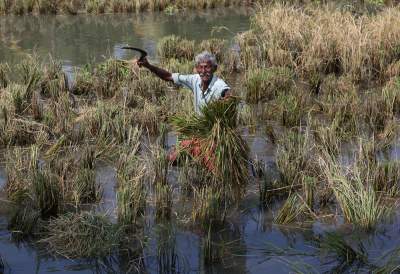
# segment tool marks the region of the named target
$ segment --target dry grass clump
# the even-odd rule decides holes
[[[146,204],[147,192],[145,185],[145,167],[140,164],[140,160],[136,155],[138,147],[136,147],[129,153],[121,154],[117,165],[118,185],[116,193],[117,205],[117,211],[118,221],[120,224],[127,225],[137,224],[138,218],[144,214]]]
[[[151,150],[149,158],[149,162],[148,164],[150,168],[151,172],[149,172],[150,177],[151,175],[151,180],[154,184],[161,183],[162,185],[166,185],[167,183],[168,167],[168,161],[167,154],[163,147],[158,145],[155,145],[150,148]]]
[[[398,57],[399,40],[400,32],[395,26],[399,24],[399,10],[395,8],[388,8],[376,14],[364,15],[357,17],[353,14],[326,6],[320,7],[297,8],[292,6],[277,4],[261,7],[254,17],[251,31],[247,34],[240,36],[244,62],[245,67],[251,67],[253,63],[258,64],[266,63],[268,67],[285,64],[294,68],[297,75],[306,79],[310,79],[320,74],[325,75],[332,73],[350,75],[355,81],[370,81],[374,79],[383,79],[388,66],[396,61]],[[249,53],[242,45],[252,44],[252,49]]]
[[[339,155],[340,149],[340,144],[342,140],[341,135],[340,137],[338,126],[336,122],[326,125],[320,122],[314,122],[313,127],[315,128],[313,131],[315,141],[320,150],[327,151],[331,156],[335,157]]]
[[[366,122],[373,132],[379,133],[383,132],[387,124],[394,118],[393,109],[393,101],[388,98],[389,100],[385,99],[383,92],[380,94],[374,91],[370,92],[372,93],[367,94],[366,98],[364,102],[365,120]]]
[[[276,163],[281,175],[282,186],[288,187],[284,191],[290,191],[293,186],[301,184],[303,175],[313,176],[319,173],[314,162],[314,156],[316,152],[314,148],[315,146],[313,142],[310,130],[308,128],[304,134],[298,133],[293,131],[289,131],[278,140]]]
[[[195,50],[195,44],[193,40],[187,40],[178,36],[171,35],[162,38],[158,43],[158,55],[162,58],[170,59],[171,58],[182,60],[182,59],[191,60],[194,58]]]
[[[135,129],[133,119],[130,112],[122,109],[117,105],[109,104],[99,101],[96,107],[88,116],[83,123],[87,124],[89,136],[94,139],[95,139],[97,143],[106,143],[110,145],[123,144],[128,140],[131,132]]]
[[[384,100],[387,107],[386,111],[392,112],[395,116],[396,115],[400,113],[400,76],[398,76],[390,79],[385,85],[382,90],[382,96]]]
[[[339,93],[324,95],[318,103],[320,109],[329,119],[329,121],[334,128],[338,130],[339,136],[344,137],[349,137],[353,136],[359,132],[360,126],[360,121],[362,116],[358,115],[358,112],[361,108],[361,100],[359,94],[354,90],[350,90],[352,91],[341,94]]]
[[[200,43],[199,47],[199,51],[206,51],[210,52],[215,55],[216,58],[218,63],[222,63],[222,62],[225,58],[226,51],[225,47],[226,41],[222,39],[213,38],[213,39],[204,40]]]
[[[210,186],[206,186],[201,188],[194,188],[194,201],[192,209],[192,221],[203,224],[206,228],[214,224],[221,224],[225,220],[227,208],[227,204],[225,203],[224,194],[222,190],[215,187]]]
[[[376,227],[377,224],[389,214],[391,207],[384,204],[381,198],[374,189],[372,184],[370,182],[369,173],[366,174],[356,165],[351,166],[351,169],[344,169],[333,159],[329,155],[324,155],[324,157],[319,157],[321,168],[326,178],[329,187],[332,189],[346,221],[354,225],[363,229],[370,230]]]
[[[270,100],[276,98],[279,94],[284,93],[289,93],[294,85],[294,76],[292,72],[289,68],[285,67],[270,67],[272,68],[252,70],[248,71],[245,75],[244,86],[246,90],[246,101],[253,104],[265,100]]]
[[[111,223],[107,216],[98,213],[86,212],[80,213],[71,213],[66,215],[62,215],[54,219],[50,220],[47,227],[47,231],[44,239],[39,241],[47,244],[50,252],[58,254],[68,258],[87,258],[102,257],[111,255],[114,250],[118,246],[121,235],[120,231],[115,225]]]
[[[72,188],[72,199],[77,207],[79,204],[97,202],[95,201],[100,201],[102,194],[100,187],[96,182],[95,174],[95,170],[90,168],[80,168],[77,172]]]
[[[123,63],[118,61],[114,59],[109,59],[95,67],[93,73],[94,79],[95,77],[94,84],[94,90],[97,95],[100,99],[104,99],[113,97],[120,88],[124,81],[129,75],[129,70]]]
[[[14,149],[14,151],[7,155],[7,164],[6,169],[8,173],[8,178],[6,186],[6,191],[8,198],[22,208],[25,207],[29,207],[33,210],[39,212],[40,216],[45,217],[52,216],[58,213],[61,198],[60,193],[60,188],[56,176],[47,169],[39,165],[38,153],[39,153],[38,147],[32,146],[29,151],[18,148]],[[19,213],[27,211],[20,208],[16,215],[16,220],[20,220],[24,215],[20,216]]]
[[[390,79],[395,77],[399,77],[400,75],[400,61],[395,61],[397,62],[392,63],[389,65],[388,66],[385,73],[385,77],[386,79]]]
[[[150,71],[140,69],[137,67],[133,67],[128,79],[127,86],[127,91],[123,90],[121,91],[126,92],[132,96],[141,97],[148,100],[152,102],[158,102],[160,98],[162,98],[166,93],[166,91],[170,89],[167,83],[158,78],[153,76]],[[127,105],[132,107],[137,107],[141,105],[129,104]],[[171,62],[174,63],[174,61]]]
[[[40,148],[34,145],[29,149],[16,148],[9,153],[6,158],[7,164],[6,169],[8,173],[8,178],[6,186],[6,191],[8,198],[16,204],[20,208],[29,207],[39,212],[43,218],[56,215],[71,204],[77,207],[84,203],[94,203],[100,201],[102,194],[100,187],[96,181],[95,174],[95,166],[97,155],[93,147],[89,147],[67,148],[63,147],[66,139],[62,138],[52,146],[40,157]]]
[[[143,105],[143,106],[140,110],[140,108],[134,110],[132,115],[135,117],[136,121],[134,121],[138,124],[150,134],[153,135],[157,133],[159,128],[160,120],[163,120],[162,114],[158,105],[150,103],[146,100]]]
[[[41,87],[41,91],[43,95],[51,97],[55,100],[63,93],[67,93],[68,85],[66,76],[62,70],[62,65],[60,61],[57,61],[50,58],[49,63],[44,66],[44,70],[42,78]]]
[[[173,189],[171,185],[167,183],[157,182],[155,185],[154,195],[155,197],[156,220],[160,221],[161,220],[170,219],[172,214],[172,209],[173,199],[172,194],[173,196]]]
[[[74,74],[75,76],[75,83],[71,90],[72,93],[78,95],[88,95],[92,92],[94,92],[94,85],[93,80],[94,80],[91,73],[91,69],[89,65],[87,65],[77,69],[76,69]]]
[[[162,66],[166,68],[169,71],[174,72],[178,72],[182,74],[192,74],[194,69],[192,60],[182,60],[171,58],[168,59],[163,61]]]
[[[0,89],[2,89],[6,88],[9,82],[9,73],[10,69],[8,65],[9,64],[1,63],[0,64]]]
[[[41,215],[40,211],[32,207],[28,204],[24,204],[16,207],[12,213],[11,217],[8,224],[8,229],[11,231],[13,239],[18,240],[24,239],[30,237],[36,233],[38,229],[37,225],[40,219]]]
[[[18,147],[11,151],[6,155],[6,160],[7,182],[5,188],[7,195],[9,199],[16,202],[24,200],[28,194],[31,189],[30,187],[32,182],[33,177],[36,172],[38,168],[38,147],[32,146],[30,150],[19,148]]]
[[[288,224],[293,222],[303,214],[306,209],[302,200],[297,194],[292,193],[287,199],[275,217],[274,221],[275,223],[283,225]]]
[[[99,64],[95,65],[88,65],[76,70],[76,76],[75,83],[71,90],[71,92],[77,95],[96,95],[100,99],[106,99],[111,98],[118,94],[123,86],[125,86],[130,74],[130,70],[125,63],[115,59],[110,58]]]
[[[282,125],[290,128],[292,127],[296,127],[302,124],[305,117],[311,105],[310,95],[302,90],[296,90],[289,94],[282,93],[277,95],[275,99],[267,103],[265,107],[265,118],[280,121]]]

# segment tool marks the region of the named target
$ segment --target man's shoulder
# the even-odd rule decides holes
[[[229,85],[221,78],[219,77],[218,76],[213,86],[216,89],[220,89],[224,90],[226,89],[230,89]]]

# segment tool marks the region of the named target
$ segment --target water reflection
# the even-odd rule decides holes
[[[114,56],[120,58],[126,58],[130,53],[120,50],[119,46],[129,44],[144,48],[149,51],[150,56],[155,57],[157,41],[163,36],[173,34],[192,39],[200,40],[210,38],[213,26],[225,26],[231,31],[225,31],[215,34],[219,38],[231,39],[235,33],[249,29],[249,11],[245,9],[224,9],[199,12],[186,12],[180,16],[168,16],[163,13],[92,15],[67,16],[63,15],[53,16],[0,16],[0,60],[15,63],[24,55],[34,52],[43,58],[51,54],[55,59],[62,60],[66,66],[78,66],[94,60],[101,61],[104,56]]]

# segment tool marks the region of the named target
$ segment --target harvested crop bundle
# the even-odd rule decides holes
[[[194,114],[188,117],[173,116],[171,121],[178,133],[182,135],[183,140],[178,150],[187,152],[197,161],[201,163],[213,174],[216,181],[221,182],[228,188],[240,188],[246,184],[248,169],[248,149],[247,145],[240,135],[237,129],[237,107],[239,99],[235,97],[230,97],[225,100],[219,100],[211,103],[202,108],[200,115]]]

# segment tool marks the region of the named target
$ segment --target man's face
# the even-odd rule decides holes
[[[208,62],[202,62],[197,65],[195,67],[198,74],[199,74],[202,81],[203,82],[207,82],[211,81],[212,78],[215,71],[216,67],[212,65],[211,61],[206,61]]]

